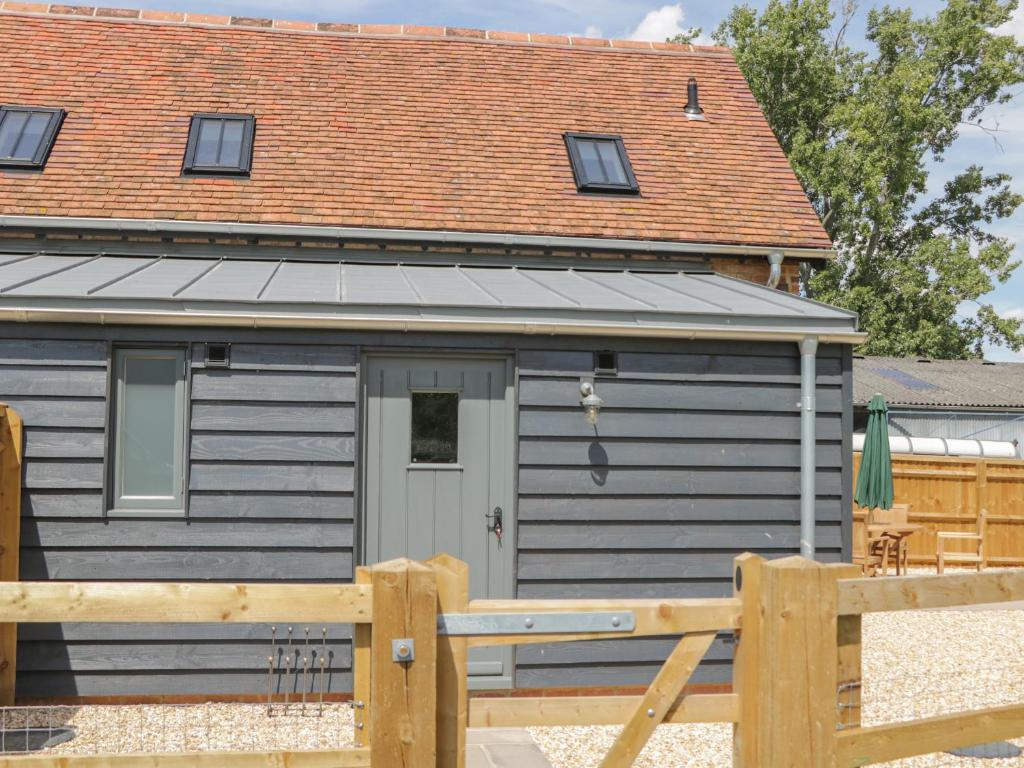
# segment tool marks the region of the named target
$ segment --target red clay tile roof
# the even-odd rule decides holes
[[[44,172],[0,172],[0,211],[6,214],[292,223],[825,248],[831,245],[732,57],[726,49],[432,27],[326,24],[5,2],[0,5],[0,103],[63,107],[68,113]],[[255,113],[257,122],[253,170],[249,179],[182,177],[180,171],[191,114],[216,111]],[[568,130],[622,135],[642,192],[640,197],[578,194],[562,137]],[[683,115],[687,78],[696,76],[707,121],[690,121]]]

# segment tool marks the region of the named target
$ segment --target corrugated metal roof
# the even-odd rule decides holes
[[[1024,408],[1024,364],[970,360],[938,360],[911,358],[867,357],[855,356],[854,361],[854,404],[866,404],[874,393],[882,393],[890,406],[912,406],[934,408]]]
[[[331,321],[351,327],[376,323],[481,323],[550,333],[553,326],[594,327],[636,335],[674,333],[684,337],[688,330],[715,329],[732,333],[850,335],[856,332],[855,314],[733,278],[711,273],[625,269],[525,268],[471,265],[401,264],[174,256],[144,257],[102,255],[61,255],[41,253],[0,255],[0,316],[26,312],[24,319],[64,319],[89,321],[84,313],[103,313],[105,323],[121,313],[156,314],[166,317],[235,316],[271,324],[274,317],[287,318],[289,325],[319,325]]]

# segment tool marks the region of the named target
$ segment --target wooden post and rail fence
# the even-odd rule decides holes
[[[849,768],[1024,735],[1024,703],[871,727],[860,725],[861,617],[864,613],[972,605],[1024,600],[1024,571],[895,578],[861,578],[857,565],[824,565],[795,556],[769,561],[748,553],[735,559],[733,596],[707,599],[470,600],[468,566],[443,553],[423,563],[402,559],[359,568],[352,584],[17,582],[18,513],[20,506],[21,423],[11,409],[0,406],[0,696],[14,700],[16,624],[75,622],[162,623],[353,623],[354,748],[333,750],[68,756],[34,755],[0,757],[0,768],[74,768],[287,766],[291,768],[465,768],[466,727],[624,725],[600,766],[618,768],[631,765],[660,723],[725,723],[734,726],[733,765],[742,768],[824,767]],[[678,635],[680,639],[647,691],[639,696],[585,696],[469,698],[467,688],[467,654],[470,647]],[[719,632],[736,636],[732,693],[688,693],[686,683]]]
[[[907,539],[910,565],[934,565],[936,561],[936,533],[940,531],[976,532],[979,509],[988,511],[985,544],[987,565],[1024,566],[1024,460],[1015,459],[904,455],[894,454],[892,458],[895,504],[910,504],[909,522],[922,524],[925,529]],[[855,555],[862,539],[860,528],[867,520],[867,509],[855,508],[853,514]],[[854,471],[858,473],[862,453],[854,453]]]
[[[469,600],[467,565],[444,554],[423,563],[401,559],[363,568],[354,584],[277,585],[273,584],[11,582],[0,584],[0,622],[135,622],[354,623],[355,746],[348,749],[281,752],[218,752],[148,755],[59,756],[35,755],[0,758],[0,766],[35,768],[230,766],[463,768],[467,727],[625,725],[600,765],[606,768],[631,766],[659,723],[730,723],[734,729],[733,765],[742,768],[824,767],[849,768],[1024,735],[1024,703],[869,727],[860,726],[861,616],[865,613],[992,603],[1024,599],[1024,571],[895,578],[861,578],[855,565],[824,565],[797,557],[769,561],[746,553],[735,560],[734,596],[719,599]],[[467,649],[477,646],[667,635],[682,636],[648,690],[640,696],[470,698],[467,693]],[[718,694],[687,693],[686,683],[719,631],[737,634],[733,692]]]

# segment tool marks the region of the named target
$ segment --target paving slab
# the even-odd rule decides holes
[[[467,729],[467,768],[551,768],[550,763],[525,729],[513,728],[495,728],[491,729]]]

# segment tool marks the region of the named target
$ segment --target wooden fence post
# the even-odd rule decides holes
[[[357,747],[368,747],[371,741],[369,712],[371,697],[371,653],[372,623],[361,623],[353,625],[353,653],[352,657],[353,681],[354,742]],[[371,583],[370,567],[360,566],[355,569],[354,583],[365,585]]]
[[[5,404],[0,403],[0,581],[18,581],[19,572],[22,454],[22,420],[15,411]],[[17,626],[14,622],[0,625],[0,706],[14,705],[16,674]]]
[[[739,696],[739,719],[734,726],[733,751],[733,768],[756,768],[758,756],[757,743],[760,688],[761,684],[760,677],[763,668],[760,661],[760,653],[762,644],[760,606],[761,571],[765,562],[763,558],[751,553],[746,553],[734,559],[734,596],[742,600],[741,627],[736,634],[733,669],[733,692]]]
[[[837,616],[837,641],[838,663],[837,686],[837,728],[842,729],[860,727],[861,721],[862,681],[862,618],[860,614]],[[858,578],[864,574],[859,566],[851,564],[836,564],[829,566],[829,570],[836,580]]]
[[[438,638],[437,665],[437,768],[464,768],[466,757],[466,730],[468,723],[467,654],[467,638],[444,636]],[[426,563],[434,570],[437,579],[438,611],[448,613],[466,613],[469,600],[469,573],[467,564],[447,554],[438,554]]]
[[[760,620],[757,662],[759,669],[756,701],[754,718],[755,742],[751,748],[756,757],[742,765],[763,768],[791,768],[796,765],[811,768],[834,768],[836,763],[837,689],[838,671],[837,570],[800,557],[790,557],[765,563],[760,570]]]
[[[373,625],[371,641],[370,760],[372,765],[399,768],[426,768],[436,763],[436,709],[437,591],[434,571],[425,565],[405,559],[398,559],[371,566]],[[395,661],[396,655],[412,655],[412,661]]]

